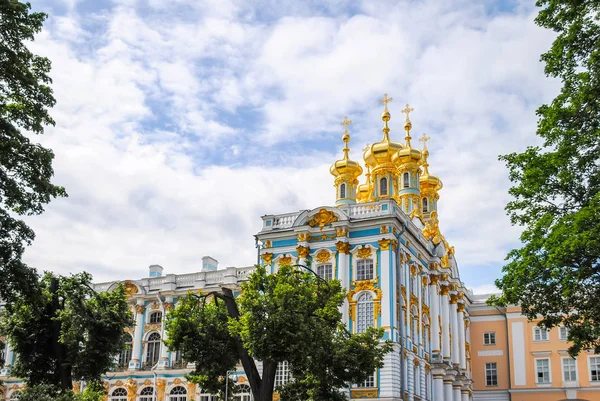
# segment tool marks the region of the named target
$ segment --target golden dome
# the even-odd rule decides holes
[[[362,168],[358,162],[349,159],[349,149],[348,144],[350,140],[350,135],[348,131],[347,127],[351,122],[346,116],[344,120],[341,124],[345,126],[345,130],[342,139],[345,144],[345,146],[343,150],[344,154],[343,158],[341,160],[337,160],[330,168],[330,173],[336,177],[346,175],[350,176],[347,178],[355,179],[362,174]]]
[[[378,166],[392,162],[392,157],[403,147],[402,144],[390,141],[388,123],[391,117],[386,104],[393,100],[387,97],[386,93],[383,100],[379,101],[385,105],[385,107],[381,117],[384,122],[384,126],[382,130],[384,134],[382,141],[374,143],[366,148],[363,154],[363,157],[366,165],[374,169]]]
[[[393,155],[392,160],[393,164],[399,165],[407,163],[420,163],[422,156],[421,150],[411,147],[410,141],[412,138],[410,135],[410,131],[412,127],[412,124],[409,118],[409,114],[415,109],[411,108],[406,103],[406,108],[400,112],[406,114],[406,118],[404,128],[406,132],[405,141],[405,145]]]
[[[428,170],[429,165],[427,160],[429,155],[429,152],[426,146],[426,140],[431,139],[424,134],[420,140],[424,142],[424,146],[422,154],[423,156],[423,162],[422,160],[423,170],[424,170],[419,179],[420,185],[421,190],[427,189],[431,189],[437,192],[443,188],[443,184],[439,177],[434,175],[431,175]]]

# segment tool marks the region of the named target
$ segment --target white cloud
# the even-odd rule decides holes
[[[153,1],[119,2],[100,14],[54,16],[32,48],[53,60],[54,89],[58,103],[52,113],[58,123],[42,140],[55,150],[56,182],[66,187],[71,197],[52,202],[44,215],[30,220],[38,236],[26,259],[40,268],[63,272],[87,269],[101,279],[144,275],[147,264],[162,263],[169,273],[198,270],[200,258],[208,253],[227,265],[247,265],[256,262],[253,236],[260,228],[260,215],[333,204],[334,197],[328,165],[341,155],[339,120],[346,114],[353,120],[351,155],[359,159],[363,144],[381,140],[381,108],[377,102],[385,91],[395,98],[390,105],[393,139],[403,141],[401,108],[408,102],[413,106],[413,146],[423,131],[430,135],[430,170],[444,181],[440,204],[441,227],[456,250],[464,282],[491,283],[508,249],[518,243],[518,229],[511,228],[502,208],[508,199],[506,171],[496,155],[518,150],[535,140],[535,107],[553,96],[558,86],[544,77],[538,55],[550,45],[553,34],[534,27],[532,10],[524,6],[502,14],[488,15],[482,5],[467,1],[439,2],[353,2],[353,15],[341,1],[329,1],[312,8],[297,2],[259,3],[217,1],[164,3]],[[89,30],[85,24],[91,20],[104,22]],[[496,266],[495,274],[481,267]]]

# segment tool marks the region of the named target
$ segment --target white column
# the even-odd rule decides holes
[[[453,384],[453,379],[449,379],[445,378],[444,381],[444,396],[443,400],[446,401],[453,401],[453,389],[452,382]]]
[[[469,391],[467,390],[462,390],[461,393],[461,401],[469,401]]]
[[[0,376],[10,376],[11,372],[12,363],[14,354],[12,349],[8,341],[6,341],[5,350],[5,358],[4,365],[0,370]]]
[[[165,302],[161,305],[163,305],[161,325],[161,340],[162,342],[160,350],[160,357],[158,363],[157,369],[165,369],[169,367],[170,363],[168,356],[168,348],[165,343],[168,338],[167,330],[165,332],[165,320],[167,311],[171,308],[173,302],[173,298],[169,296],[170,297],[166,297]]]
[[[465,330],[464,314],[464,310],[465,304],[461,303],[457,305],[457,309],[458,331],[459,355],[460,369],[461,373],[466,373],[467,367],[466,367]]]
[[[408,355],[407,361],[407,365],[408,383],[408,400],[410,401],[414,400],[415,388],[414,365],[414,357],[410,352]]]
[[[442,328],[441,326],[442,334],[442,349],[443,359],[449,361],[450,359],[450,338],[449,315],[449,296],[448,298],[449,287],[445,285],[441,285],[441,312]]]
[[[420,390],[421,398],[424,399],[425,398],[425,394],[427,394],[427,377],[425,369],[424,363],[421,363],[419,368],[420,376],[421,392]]]
[[[338,277],[341,282],[342,287],[346,289],[347,292],[350,288],[349,263],[349,242],[338,241],[336,245],[338,252]],[[343,320],[348,326],[349,322],[349,303],[346,297],[344,297],[343,305],[342,310]]]
[[[461,392],[461,384],[460,382],[458,383],[454,383],[453,386],[453,401],[462,401]]]
[[[458,367],[460,359],[459,356],[459,350],[458,327],[458,323],[457,304],[458,296],[453,294],[450,298],[450,321],[452,338],[451,345],[451,359],[453,366]]]
[[[143,320],[144,312],[145,308],[143,304],[143,300],[139,300],[135,307],[135,311],[136,315],[134,333],[133,337],[132,352],[132,358],[129,364],[128,370],[136,370],[141,368],[141,355],[140,347],[142,343],[142,338]]]
[[[433,387],[431,390],[432,394],[428,398],[434,401],[444,401],[444,369],[440,368],[432,368],[431,373],[433,377]]]
[[[389,286],[392,282],[390,272],[390,254],[391,239],[383,239],[378,242],[380,249],[380,260],[381,286],[383,291],[383,295],[380,306],[381,314],[381,326],[385,326],[390,327],[385,331],[389,333],[389,337],[390,339],[392,334],[391,329],[391,319],[390,298],[394,293],[389,291],[389,288],[385,288],[385,286]]]
[[[433,274],[430,278],[430,285],[429,289],[430,295],[430,307],[431,319],[430,323],[431,335],[431,352],[432,356],[436,353],[441,353],[439,334],[440,334],[440,326],[439,322],[440,306],[439,302],[440,302],[439,296],[437,290],[437,283],[439,276]]]

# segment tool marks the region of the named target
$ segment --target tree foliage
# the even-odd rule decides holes
[[[278,363],[287,361],[294,380],[279,389],[282,400],[308,400],[312,401],[343,400],[345,396],[340,390],[367,379],[378,367],[382,367],[384,355],[392,350],[389,342],[379,342],[383,331],[371,329],[361,334],[349,334],[341,320],[340,311],[345,295],[338,280],[324,281],[310,272],[302,272],[291,266],[281,266],[277,274],[267,274],[265,268],[257,266],[256,270],[242,286],[241,294],[235,298],[231,289],[223,288],[222,293],[211,293],[209,297],[190,294],[167,316],[168,346],[181,351],[184,359],[197,365],[190,378],[209,392],[216,393],[223,389],[226,372],[233,369],[241,361],[256,401],[272,400]],[[255,361],[262,361],[262,372],[260,376]]]
[[[46,15],[42,13],[30,13],[30,4],[12,0],[2,0],[0,4],[0,296],[6,303],[19,295],[27,294],[37,280],[36,272],[24,265],[21,260],[24,249],[34,239],[34,232],[21,220],[14,216],[40,214],[45,206],[53,197],[66,196],[64,189],[51,183],[53,174],[52,163],[54,156],[52,151],[34,143],[23,133],[42,134],[45,126],[55,124],[48,111],[55,103],[50,86],[50,60],[33,54],[26,48],[26,41],[34,41],[34,35],[40,31]]]
[[[104,401],[106,397],[106,392],[103,387],[99,382],[90,382],[86,387],[83,392],[75,393],[71,389],[64,390],[57,386],[45,384],[32,386],[28,386],[16,396],[17,401]]]
[[[512,222],[523,226],[522,248],[510,252],[503,277],[495,282],[503,292],[502,297],[490,301],[497,304],[519,304],[530,320],[542,315],[541,325],[549,328],[563,323],[569,329],[570,351],[575,355],[583,349],[593,349],[600,353],[600,205],[600,1],[556,0],[538,0],[537,4],[541,9],[536,19],[538,25],[556,32],[557,36],[550,50],[541,56],[547,75],[563,82],[561,92],[550,104],[541,106],[537,112],[539,118],[537,134],[543,141],[543,146],[529,146],[524,153],[514,153],[499,157],[506,163],[513,186],[509,192],[514,198],[506,207]]]
[[[131,314],[126,299],[124,288],[120,284],[114,291],[96,293],[91,286],[91,276],[85,272],[67,277],[56,277],[48,272],[42,279],[37,287],[39,292],[35,297],[17,300],[3,318],[2,329],[18,357],[14,366],[13,374],[26,380],[28,385],[50,385],[59,387],[64,390],[71,388],[72,380],[99,381],[102,374],[114,364],[114,358],[121,350],[121,340],[124,328],[131,322]]]

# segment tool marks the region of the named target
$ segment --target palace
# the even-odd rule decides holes
[[[574,399],[584,393],[589,400],[600,400],[600,370],[600,357],[580,356],[573,373],[573,362],[565,361],[566,343],[529,344],[545,337],[523,318],[517,308],[502,310],[486,306],[481,297],[474,296],[460,279],[454,250],[440,230],[438,211],[442,181],[429,170],[427,142],[430,138],[423,134],[423,148],[413,147],[409,105],[404,108],[404,142],[392,141],[388,104],[392,99],[385,94],[382,101],[382,139],[366,147],[363,153],[364,167],[349,157],[349,118],[343,120],[343,156],[330,167],[335,191],[335,205],[262,217],[262,227],[257,236],[259,262],[274,274],[284,264],[304,264],[325,279],[339,279],[348,292],[342,311],[345,324],[352,332],[361,333],[369,327],[383,328],[384,338],[393,341],[394,351],[386,356],[384,367],[375,371],[364,383],[356,383],[346,391],[350,399],[433,401],[508,400],[525,401],[535,398],[546,400]],[[161,266],[152,265],[147,279],[124,281],[136,324],[127,330],[127,339],[114,371],[105,375],[107,399],[113,401],[212,401],[214,397],[186,380],[185,375],[190,369],[177,352],[169,352],[162,342],[165,338],[163,316],[187,291],[203,289],[217,290],[223,285],[238,287],[252,271],[253,267],[219,269],[216,259],[204,256],[202,271],[184,275],[164,274]],[[0,397],[9,400],[23,388],[22,381],[9,375],[15,357],[6,346],[4,368],[0,373],[5,386]],[[239,401],[251,401],[250,388],[240,367],[235,374],[240,391],[234,397]],[[283,384],[288,378],[287,366],[283,362],[278,368],[275,384]],[[118,281],[96,284],[96,291],[109,291]],[[589,381],[582,379],[586,368],[590,369]]]

